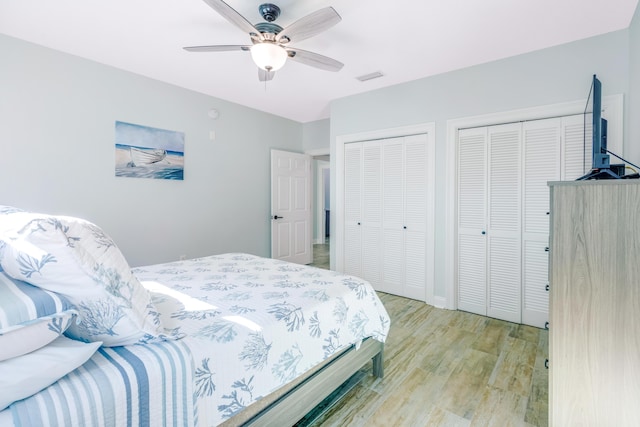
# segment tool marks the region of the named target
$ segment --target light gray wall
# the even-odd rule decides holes
[[[633,163],[640,166],[640,3],[636,10],[629,29],[629,46],[630,56],[629,87],[629,109],[625,119],[628,124],[628,135],[625,153]]]
[[[603,84],[603,95],[624,93],[626,100],[629,90],[629,32],[625,30],[476,66],[337,100],[331,103],[331,156],[335,158],[336,136],[430,122],[435,122],[436,128],[435,281],[435,297],[446,297],[444,280],[446,181],[446,120],[451,119],[586,99],[593,74],[597,74]],[[332,168],[332,206],[335,206],[335,168]],[[331,245],[332,267],[335,267],[335,245]],[[335,224],[335,218],[331,218],[332,228]]]
[[[303,124],[303,148],[305,152],[309,152],[314,154],[321,153],[326,153],[326,156],[313,156],[317,160],[329,160],[330,140],[330,119],[324,119]],[[313,240],[318,242],[321,237],[317,235],[318,221],[325,220],[317,215],[317,209],[314,207],[313,212]],[[318,183],[316,182],[317,172],[317,162],[313,161],[312,173],[314,182],[313,189],[313,194],[314,206],[318,198]]]
[[[324,119],[303,124],[303,147],[305,152],[317,152],[325,150],[327,155],[329,153],[330,145],[330,119]]]
[[[243,251],[265,256],[270,256],[270,148],[302,151],[302,125],[298,123],[59,52],[0,35],[1,62],[0,71],[0,204],[18,206],[26,209],[84,217],[103,227],[114,238],[132,266],[177,260],[181,256],[194,257],[233,251]],[[114,176],[114,124],[116,120],[184,132],[186,137],[184,181],[120,178]],[[220,117],[214,121],[206,113],[212,108],[219,109]],[[216,130],[216,141],[209,140],[209,130]]]

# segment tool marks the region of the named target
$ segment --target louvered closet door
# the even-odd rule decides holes
[[[486,274],[487,270],[486,249],[486,224],[487,182],[486,178],[487,170],[487,128],[470,129],[460,130],[458,140],[458,213],[457,270],[458,292],[458,309],[483,315],[487,314],[486,304],[487,286]]]
[[[379,141],[370,141],[362,145],[363,171],[361,226],[362,246],[362,269],[360,277],[370,282],[375,289],[380,288],[381,276],[381,254],[382,234],[381,230],[382,222],[382,195],[381,162],[382,146]]]
[[[523,239],[522,254],[523,258],[522,305],[522,323],[543,328],[548,320],[548,307],[549,293],[546,288],[548,284],[549,240],[549,191],[548,182],[560,180],[561,160],[561,118],[523,122],[523,152],[524,158],[523,181]]]
[[[383,279],[379,290],[397,295],[405,296],[403,290],[405,279],[405,264],[404,255],[405,251],[404,238],[404,183],[404,138],[393,138],[382,141],[383,153],[383,165],[382,169],[383,183],[383,243],[382,247]]]
[[[592,114],[581,115],[566,117],[562,118],[562,155],[561,159],[563,171],[562,176],[562,180],[574,180],[586,174],[591,170],[592,162]]]
[[[487,316],[519,323],[521,319],[521,183],[520,175],[521,160],[521,124],[493,126],[488,129],[488,156],[489,160],[488,193],[487,260],[488,275]]]
[[[427,253],[427,244],[428,192],[428,139],[426,134],[409,136],[405,138],[404,162],[405,166],[404,193],[404,242],[405,278],[403,290],[403,295],[415,299],[426,301]]]
[[[426,250],[427,230],[426,226],[428,217],[427,206],[428,195],[427,146],[428,139],[426,134],[383,140],[383,165],[382,169],[383,185],[383,238],[382,251],[383,279],[380,290],[402,296],[423,301],[426,297],[427,257]]]
[[[362,210],[361,206],[362,184],[362,143],[353,143],[344,145],[344,173],[345,177],[344,204],[344,273],[356,276],[361,276],[362,272],[362,249],[361,226]]]

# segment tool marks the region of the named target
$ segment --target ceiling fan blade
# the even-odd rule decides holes
[[[214,52],[231,51],[235,51],[239,50],[248,51],[250,48],[250,46],[238,45],[212,45],[210,46],[196,46],[184,47],[184,49],[190,52]]]
[[[285,43],[293,41],[297,42],[306,39],[326,30],[341,21],[340,15],[331,7],[326,7],[301,18],[285,28],[279,33],[276,41],[279,43]]]
[[[298,49],[292,49],[286,48],[289,55],[289,59],[296,61],[300,63],[321,69],[336,72],[341,70],[344,64],[336,60],[316,53]]]
[[[234,9],[222,0],[204,0],[207,4],[227,20],[235,25],[243,31],[249,34],[253,34],[260,36],[261,34],[251,23]]]
[[[263,69],[259,68],[258,69],[258,73],[259,81],[269,81],[273,79],[275,74],[275,71],[267,71]]]

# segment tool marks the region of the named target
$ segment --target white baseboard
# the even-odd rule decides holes
[[[433,302],[433,306],[437,308],[445,309],[449,309],[447,307],[447,302],[445,297],[442,297],[434,296]]]
[[[325,239],[323,238],[319,238],[321,239],[314,239],[313,244],[323,244],[325,243]]]

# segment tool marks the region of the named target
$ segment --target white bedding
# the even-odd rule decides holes
[[[77,425],[201,425],[206,426],[217,425],[252,403],[271,393],[340,350],[369,336],[384,343],[389,329],[389,317],[372,287],[360,279],[325,270],[244,254],[225,254],[216,256],[133,269],[134,273],[149,291],[164,326],[187,336],[177,341],[102,349],[86,364],[44,391],[14,404],[0,414],[0,421],[10,410],[15,425],[47,425],[44,421],[58,419]],[[129,396],[111,396],[123,391]]]

